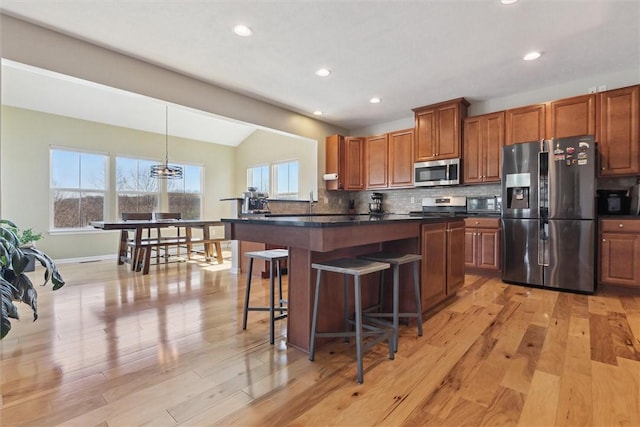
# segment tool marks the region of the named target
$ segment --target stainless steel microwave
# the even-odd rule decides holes
[[[453,159],[448,159],[424,162],[419,162],[414,164],[414,186],[433,186],[456,185],[460,183],[460,158],[455,158]]]

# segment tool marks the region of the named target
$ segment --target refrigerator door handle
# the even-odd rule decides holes
[[[538,265],[543,266],[549,266],[549,236],[548,221],[540,221],[539,239],[538,246]]]

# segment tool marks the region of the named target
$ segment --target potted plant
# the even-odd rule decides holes
[[[19,240],[21,249],[30,248],[35,248],[35,242],[43,238],[43,233],[35,233],[32,228],[30,228],[23,230],[17,228],[13,230]],[[29,262],[25,268],[24,272],[31,272],[35,270],[35,256],[27,252],[25,254],[29,260]]]
[[[54,261],[46,254],[33,246],[23,247],[21,241],[16,232],[18,228],[13,222],[0,219],[0,335],[0,339],[4,338],[11,328],[10,318],[19,319],[18,309],[12,302],[17,301],[30,305],[34,316],[34,321],[38,319],[37,304],[37,293],[30,279],[25,273],[25,269],[29,261],[27,255],[31,255],[40,262],[45,269],[43,286],[51,280],[54,290],[61,288],[65,283]]]

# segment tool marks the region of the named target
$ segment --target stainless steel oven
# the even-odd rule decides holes
[[[433,161],[414,163],[414,186],[433,186],[456,185],[460,183],[460,161],[459,157],[454,159],[448,159]]]

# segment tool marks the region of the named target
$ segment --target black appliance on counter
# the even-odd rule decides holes
[[[630,206],[630,201],[627,190],[597,190],[598,214],[601,215],[625,215],[629,214]]]
[[[440,196],[436,197],[431,197],[423,198],[421,203],[422,209],[421,211],[415,211],[408,213],[413,216],[449,216],[466,215],[467,211],[467,198],[464,196]]]
[[[501,196],[474,196],[472,197],[467,197],[467,213],[475,215],[495,215],[499,216],[501,213],[502,200]]]

